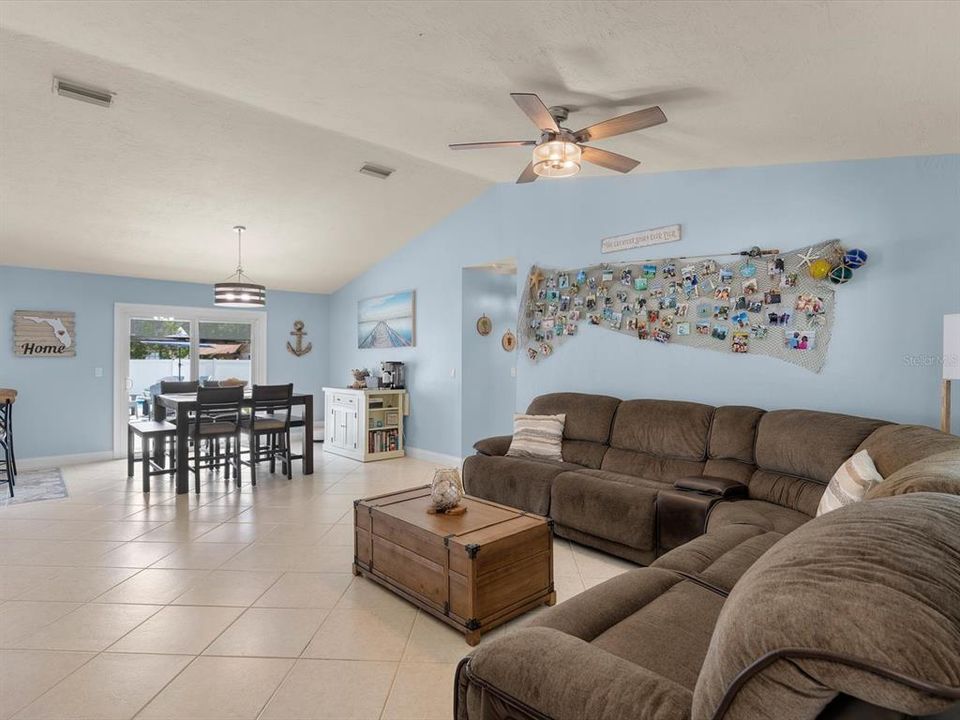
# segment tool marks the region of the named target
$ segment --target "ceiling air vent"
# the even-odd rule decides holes
[[[383,180],[387,179],[396,170],[387,167],[370,163],[365,163],[359,170],[360,173],[374,177]]]
[[[113,93],[95,88],[85,87],[76,83],[55,77],[54,80],[54,91],[61,96],[97,105],[105,107],[110,107],[113,99]]]

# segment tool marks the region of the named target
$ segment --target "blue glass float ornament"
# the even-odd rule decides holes
[[[740,272],[741,277],[750,278],[756,276],[757,266],[749,261],[741,267]]]
[[[853,278],[853,272],[850,268],[843,265],[839,265],[832,269],[829,275],[830,281],[835,284],[844,284]]]
[[[843,265],[851,269],[856,269],[862,266],[867,261],[868,257],[867,253],[860,249],[851,249],[844,253],[843,260]]]

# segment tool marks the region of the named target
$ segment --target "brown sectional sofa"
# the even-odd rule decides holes
[[[918,717],[960,718],[960,438],[924,428],[827,413],[617,399],[564,393],[535,399],[529,413],[568,413],[561,464],[505,457],[510,438],[483,440],[463,467],[467,492],[551,516],[558,535],[649,565],[623,574],[537,616],[528,626],[485,642],[457,668],[456,720],[808,720],[889,720]],[[898,496],[873,499],[812,519],[824,488],[838,466],[860,448],[868,449],[885,481],[882,494]],[[690,524],[680,545],[670,523]]]
[[[553,518],[557,535],[647,565],[665,550],[658,533],[658,498],[678,481],[698,477],[742,487],[751,502],[721,503],[709,509],[710,514],[747,513],[757,522],[786,533],[813,517],[825,486],[839,466],[859,449],[868,449],[883,477],[923,457],[960,447],[960,439],[922,426],[902,425],[846,415],[805,410],[765,410],[739,406],[715,407],[696,403],[659,400],[619,400],[613,397],[559,392],[536,398],[527,409],[529,414],[566,414],[561,463],[508,457],[510,437],[492,438],[476,442],[477,455],[466,458],[463,471],[465,489],[471,494]]]

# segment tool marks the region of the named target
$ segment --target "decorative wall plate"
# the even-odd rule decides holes
[[[492,320],[484,314],[477,321],[476,326],[477,332],[482,336],[488,336],[492,330]]]
[[[517,343],[517,338],[511,330],[507,330],[503,335],[501,340],[501,344],[504,350],[508,352],[515,350]]]

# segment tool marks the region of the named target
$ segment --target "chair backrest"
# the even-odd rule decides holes
[[[192,393],[199,391],[199,383],[196,381],[170,381],[162,380],[160,383],[160,394],[167,394]]]
[[[198,406],[195,418],[195,432],[199,434],[200,426],[214,418],[217,423],[231,423],[239,427],[241,410],[241,403],[243,399],[243,387],[200,387],[197,392],[197,398]]]
[[[291,415],[293,383],[280,385],[254,385],[252,391],[252,407],[251,424],[255,428],[257,420],[257,412],[265,412],[273,416],[282,414],[282,417],[276,417],[272,419],[281,419],[289,426]]]

